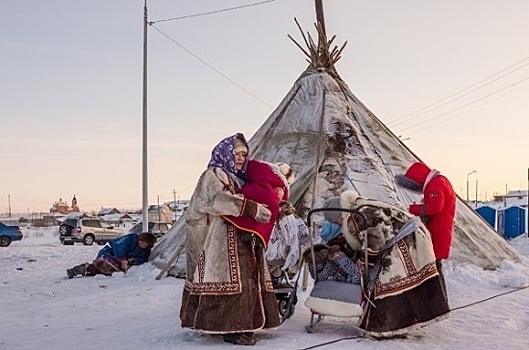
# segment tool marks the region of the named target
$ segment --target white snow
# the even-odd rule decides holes
[[[153,277],[160,271],[149,264],[131,268],[126,274],[67,279],[65,269],[94,258],[100,246],[63,246],[59,243],[57,227],[44,229],[24,228],[25,239],[0,250],[0,291],[2,306],[0,312],[0,349],[129,349],[171,349],[242,348],[222,342],[220,337],[196,333],[180,327],[179,312],[183,280],[170,277],[157,281]],[[450,302],[453,311],[450,318],[413,332],[407,338],[379,341],[368,339],[351,339],[317,347],[321,349],[352,348],[375,349],[524,349],[529,345],[529,288],[511,292],[517,288],[529,286],[529,238],[520,237],[510,243],[523,255],[521,263],[503,262],[498,270],[492,271],[465,264],[456,265],[449,260],[444,266]],[[309,293],[300,291],[298,295],[299,299],[294,316],[276,330],[257,332],[258,342],[252,349],[302,349],[353,335],[350,320],[331,318],[324,320],[318,333],[308,334],[303,327],[309,323],[310,313],[302,304]],[[502,293],[507,294],[467,307],[462,307]]]

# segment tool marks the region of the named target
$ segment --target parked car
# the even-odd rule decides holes
[[[95,242],[99,244],[104,244],[122,235],[124,231],[116,228],[100,218],[96,217],[86,217],[84,218],[68,218],[60,225],[59,230],[60,236],[59,238],[61,243],[65,245],[72,245],[77,242],[81,242],[85,245],[91,245]]]
[[[149,222],[148,225],[148,232],[153,234],[158,238],[164,235],[172,226],[170,223],[162,222]],[[128,233],[134,233],[138,234],[142,232],[143,232],[142,226],[142,222],[139,222],[130,229]]]
[[[6,247],[10,245],[12,241],[15,241],[20,240],[23,238],[23,234],[19,226],[10,225],[10,226],[4,224],[4,223],[0,222],[0,247]]]

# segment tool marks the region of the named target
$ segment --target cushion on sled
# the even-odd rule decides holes
[[[311,309],[312,311],[320,314],[343,317],[356,317],[362,315],[363,310],[361,306],[362,290],[360,285],[331,281],[319,281],[314,286],[310,295],[305,302],[305,305]]]

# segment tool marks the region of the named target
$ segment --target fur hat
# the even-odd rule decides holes
[[[340,197],[335,196],[337,197],[331,197],[325,200],[323,204],[323,208],[341,208],[340,201]],[[332,211],[328,210],[330,211],[323,211],[323,215],[325,219],[326,220],[332,223],[336,223],[341,214],[341,211]]]
[[[287,181],[288,185],[291,185],[293,182],[295,178],[295,174],[292,168],[286,163],[282,162],[279,162],[275,164],[279,167],[280,172],[284,175]]]
[[[316,243],[315,245],[314,243],[312,250],[314,251],[316,264],[317,263],[321,263],[327,260],[329,251],[330,251],[331,247],[325,244],[320,243]],[[302,258],[308,263],[312,263],[312,257],[311,248],[307,248],[302,254]]]
[[[148,244],[148,248],[152,248],[156,242],[156,237],[152,234],[148,232],[143,232],[139,234],[138,235],[138,241],[142,241],[147,243]]]
[[[248,153],[248,149],[244,142],[240,139],[236,139],[234,142],[234,153],[237,153],[243,151],[247,154]]]
[[[417,193],[421,193],[423,189],[423,185],[407,177],[406,175],[402,174],[399,174],[395,175],[395,181],[397,185],[405,188]]]

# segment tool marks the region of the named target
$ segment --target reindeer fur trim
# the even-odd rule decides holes
[[[407,189],[417,193],[422,193],[423,187],[423,185],[413,180],[409,179],[409,178],[402,174],[396,174],[395,177],[396,184]]]
[[[292,168],[287,164],[283,162],[280,162],[275,164],[279,169],[281,173],[285,178],[289,186],[290,185],[293,183],[293,182],[295,178],[295,174]]]

